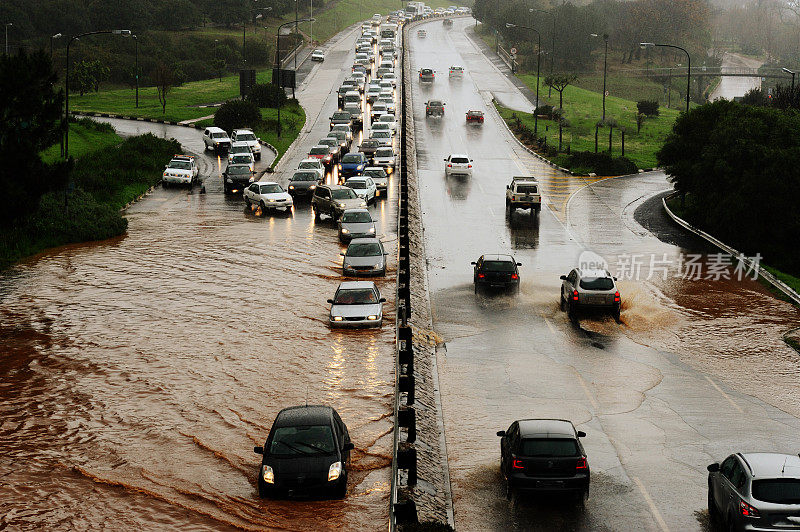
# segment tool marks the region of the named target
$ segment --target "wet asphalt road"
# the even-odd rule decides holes
[[[123,134],[151,133],[176,139],[199,157],[202,187],[160,189],[127,210],[128,234],[108,241],[61,247],[23,261],[0,276],[0,336],[3,340],[0,441],[0,529],[99,529],[113,522],[118,529],[168,530],[278,529],[289,530],[349,529],[372,530],[384,527],[388,517],[394,386],[394,296],[396,260],[396,180],[390,179],[389,194],[370,207],[389,255],[387,276],[375,280],[387,300],[382,330],[342,331],[327,328],[328,300],[342,279],[336,226],[326,218],[316,223],[307,202],[299,202],[291,213],[263,213],[246,209],[240,195],[223,195],[221,175],[225,163],[204,149],[200,129],[108,119]],[[348,426],[355,446],[346,499],[305,501],[259,500],[255,484],[259,458],[251,450],[265,441],[273,418],[282,407],[307,403],[334,405]],[[297,96],[308,111],[308,122],[294,149],[281,162],[272,177],[284,185],[306,151],[329,131],[327,117],[336,106],[335,90],[352,61],[355,32],[329,45],[327,61],[311,67]],[[273,157],[266,151],[257,168],[263,170]]]
[[[758,77],[744,77],[722,76],[718,85],[709,97],[711,101],[721,98],[732,100],[736,97],[743,97],[748,91],[761,87],[761,79]],[[756,69],[763,63],[760,60],[726,52],[723,57],[722,62],[723,73],[726,69],[734,70],[744,68]]]
[[[437,356],[456,523],[458,530],[688,530],[705,528],[706,465],[740,449],[796,452],[800,443],[799,365],[797,355],[780,339],[780,333],[800,322],[798,310],[769,296],[765,289],[753,281],[697,280],[674,278],[680,254],[707,251],[690,238],[681,238],[662,220],[646,229],[636,219],[649,219],[659,206],[646,198],[670,187],[661,173],[598,181],[564,176],[530,156],[514,142],[490,107],[492,96],[508,104],[526,105],[526,100],[463,34],[471,20],[461,19],[448,31],[439,20],[426,24],[425,40],[411,32],[412,70],[427,67],[437,70],[435,83],[413,86],[416,145],[434,326],[440,341]],[[518,418],[552,417],[569,419],[588,434],[584,441],[592,471],[592,493],[584,508],[552,498],[519,498],[512,503],[505,501],[499,471],[499,440],[494,434]],[[559,309],[559,275],[568,273],[586,250],[600,254],[619,277],[623,301],[622,324],[604,317],[586,317],[573,326]],[[520,295],[474,295],[470,261],[493,252],[512,253],[522,265]],[[508,219],[504,218],[504,192],[511,175],[539,176],[547,205],[538,218],[520,210]],[[626,256],[637,255],[640,261],[665,254],[672,263],[665,281],[659,271],[643,268],[638,276],[619,273]],[[451,153],[467,153],[475,160],[472,178],[445,178],[442,159]],[[423,103],[434,96],[447,103],[444,119],[425,119]],[[465,126],[464,113],[473,108],[483,109],[487,117],[483,127]],[[467,68],[463,80],[448,80],[447,70],[453,63]]]

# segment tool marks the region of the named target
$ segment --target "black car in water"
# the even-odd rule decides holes
[[[314,170],[296,170],[289,180],[288,189],[289,194],[294,198],[301,196],[310,198],[319,182],[319,173]]]
[[[520,281],[518,267],[522,265],[515,260],[513,256],[507,255],[494,255],[483,255],[475,262],[470,263],[474,266],[474,282],[475,294],[481,288],[485,287],[490,288],[510,289],[516,292],[519,292],[519,285]]]
[[[227,194],[244,190],[254,179],[254,175],[248,164],[229,164],[223,173],[223,183],[224,193]]]
[[[584,432],[576,430],[573,424],[567,420],[551,419],[527,419],[513,422],[507,430],[496,432],[501,438],[501,472],[506,481],[506,490],[507,498],[511,498],[516,491],[573,493],[581,503],[588,495],[590,482],[590,471],[585,451],[579,439],[585,436]]]
[[[353,448],[347,428],[336,411],[329,406],[310,405],[285,408],[276,417],[264,446],[254,447],[254,452],[263,456],[258,476],[259,497],[273,496],[281,494],[289,496],[303,496],[326,493],[343,498],[346,493],[350,452]]]

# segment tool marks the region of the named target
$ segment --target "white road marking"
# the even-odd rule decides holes
[[[740,413],[744,414],[744,412],[740,406],[733,401],[731,397],[727,394],[709,377],[705,376],[708,381],[723,397],[729,401],[732,406]]]
[[[645,499],[654,517],[662,531],[669,532],[669,529],[667,525],[646,489],[642,482],[641,482],[639,478],[634,476],[635,477],[631,477],[634,481]]]
[[[544,320],[551,333],[555,335],[557,334],[557,331],[548,318],[544,317]]]
[[[574,370],[582,387],[585,394],[589,400],[596,412],[599,410],[599,405],[596,400],[591,393],[588,387],[586,382],[577,370]]]

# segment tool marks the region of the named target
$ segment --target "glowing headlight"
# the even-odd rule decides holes
[[[342,233],[345,234],[349,234],[349,230],[345,228],[342,228]]]
[[[338,461],[331,464],[329,469],[328,476],[328,481],[333,481],[339,478],[341,474],[342,470],[342,463]]]
[[[252,176],[249,178],[249,182],[251,183],[254,182],[255,179],[254,176]]]
[[[263,465],[262,477],[265,483],[272,484],[274,483],[274,474],[273,469],[269,466],[265,465],[264,467]]]
[[[375,321],[379,318],[375,315],[369,315],[368,317],[367,315],[367,320],[374,321]]]
[[[339,203],[339,207],[341,208],[345,208],[347,206],[343,203]]]
[[[272,203],[273,203],[277,200],[271,198],[267,198],[267,202]]]
[[[333,321],[342,321],[343,319],[343,317],[339,316],[335,316],[334,318],[333,316]]]
[[[360,205],[362,207],[366,207],[367,205],[365,201],[362,201]]]
[[[337,165],[339,170],[340,170],[342,169],[342,165],[340,164]]]
[[[295,187],[293,185],[289,185],[288,188],[289,190],[293,190]]]
[[[310,187],[309,185],[309,190],[314,190],[316,187],[316,185],[311,185]]]
[[[364,166],[365,165],[361,164],[357,166],[357,170],[363,170]]]
[[[369,230],[370,233],[375,233],[375,228],[373,227],[372,226]]]

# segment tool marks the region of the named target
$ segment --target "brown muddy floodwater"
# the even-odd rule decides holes
[[[256,216],[246,211],[240,198],[223,199],[218,178],[209,178],[207,194],[160,189],[130,210],[128,235],[111,241],[62,248],[25,261],[0,276],[0,373],[0,477],[0,529],[165,529],[202,530],[231,528],[297,530],[330,529],[381,530],[387,521],[390,476],[394,355],[394,194],[372,207],[390,256],[390,275],[376,281],[387,299],[385,324],[381,331],[332,331],[326,326],[327,303],[341,280],[339,246],[332,222],[315,222],[307,204],[296,205],[294,215]],[[255,478],[260,458],[251,449],[262,444],[279,409],[307,402],[329,404],[341,413],[356,446],[347,497],[343,500],[303,501],[259,500]]]

